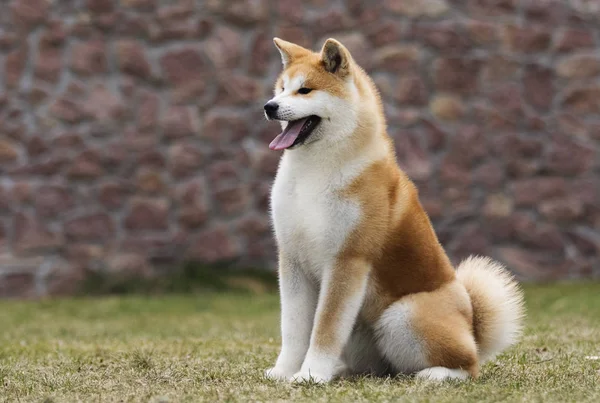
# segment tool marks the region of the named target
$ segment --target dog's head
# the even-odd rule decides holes
[[[340,43],[333,39],[327,39],[320,52],[314,52],[297,45],[275,37],[274,42],[281,55],[284,68],[275,85],[274,97],[263,106],[267,119],[281,121],[283,131],[270,143],[270,148],[274,150],[290,149],[321,140],[337,141],[353,132],[356,126],[356,100],[358,96],[357,90],[353,77],[357,68],[348,50]]]

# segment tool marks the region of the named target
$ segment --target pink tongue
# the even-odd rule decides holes
[[[297,138],[307,118],[296,120],[297,121],[289,122],[288,124],[281,134],[280,134],[270,143],[269,148],[272,150],[282,150],[287,148],[291,146]]]

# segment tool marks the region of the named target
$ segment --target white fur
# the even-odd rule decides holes
[[[469,374],[467,371],[460,369],[451,369],[443,367],[432,367],[419,371],[415,377],[431,381],[442,381],[454,379],[463,380],[469,378]]]
[[[280,274],[280,288],[282,312],[285,313],[282,317],[281,329],[282,337],[282,348],[274,368],[266,370],[265,375],[270,378],[280,380],[289,380],[300,369],[309,346],[317,300],[316,286],[309,279],[296,262],[283,258],[279,265],[285,265],[285,269]]]
[[[411,373],[430,366],[426,356],[426,352],[422,342],[412,329],[411,324],[412,308],[410,302],[402,301],[398,301],[390,306],[382,315],[377,324],[376,329],[377,344],[380,350],[390,363],[395,371],[405,373]]]
[[[484,325],[485,333],[481,336],[485,339],[484,346],[479,348],[480,361],[484,362],[492,358],[505,349],[517,342],[522,331],[522,319],[524,315],[523,296],[512,276],[501,264],[487,257],[471,256],[459,264],[457,271],[457,278],[465,286],[469,293],[476,292],[483,296],[487,304],[494,307],[495,314],[487,317]]]
[[[284,151],[271,193],[272,218],[281,258],[287,262],[293,262],[292,267],[299,272],[293,279],[281,276],[282,320],[282,350],[274,368],[268,371],[267,376],[302,381],[310,378],[319,382],[328,381],[340,371],[341,357],[320,352],[311,340],[308,352],[304,349],[308,342],[306,329],[318,321],[324,306],[327,293],[327,282],[338,255],[348,236],[355,228],[361,217],[359,202],[340,196],[339,191],[345,188],[371,164],[387,155],[387,143],[379,142],[367,152],[350,157],[339,139],[352,135],[357,126],[357,115],[352,106],[357,104],[357,91],[353,83],[348,84],[353,99],[345,100],[335,97],[324,91],[318,91],[310,97],[292,96],[303,84],[304,78],[283,76],[284,91],[280,91],[272,100],[279,103],[281,112],[288,119],[292,120],[314,114],[321,117],[322,121],[306,143],[296,149]],[[366,280],[361,290],[344,308],[337,336],[342,347],[350,336],[363,301],[366,288]],[[306,287],[300,287],[287,283],[299,278],[303,281],[312,281],[320,291],[319,298]],[[290,377],[290,371],[303,360],[303,364],[297,373]],[[297,328],[300,334],[292,336],[286,329]],[[294,348],[288,347],[294,342],[303,347]],[[332,142],[337,143],[335,149],[329,146]],[[312,310],[314,317],[306,313]]]
[[[288,65],[291,60],[288,54],[280,49],[278,45],[277,47],[280,52],[281,58],[282,63],[284,67]]]
[[[309,351],[301,370],[292,376],[291,380],[294,382],[304,382],[311,381],[317,383],[324,383],[330,381],[342,371],[344,367],[340,357],[322,352],[313,352]]]
[[[316,280],[320,280],[324,268],[332,265],[336,255],[342,246],[348,233],[352,231],[360,216],[358,203],[344,199],[335,194],[336,183],[328,183],[322,180],[318,166],[299,166],[285,154],[280,165],[280,169],[273,187],[272,198],[272,211],[275,233],[281,253],[298,262],[305,272]]]

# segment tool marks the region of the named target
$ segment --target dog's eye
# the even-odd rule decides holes
[[[299,94],[304,94],[302,95],[310,93],[312,90],[312,89],[304,87],[302,89],[301,87],[298,91]]]

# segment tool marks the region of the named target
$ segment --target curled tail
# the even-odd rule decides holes
[[[481,363],[488,360],[516,342],[521,334],[525,312],[523,294],[516,280],[501,264],[486,257],[472,256],[461,262],[457,269],[457,276],[459,280],[465,287],[470,297],[473,309],[473,326]]]

